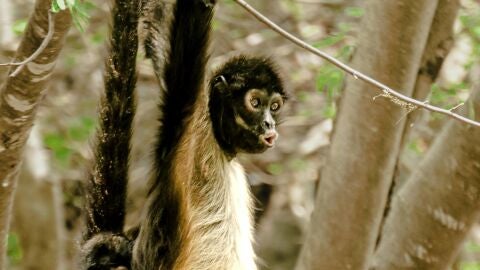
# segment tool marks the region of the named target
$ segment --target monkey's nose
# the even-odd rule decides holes
[[[262,127],[267,130],[273,129],[275,127],[275,123],[272,121],[264,120],[262,124]]]

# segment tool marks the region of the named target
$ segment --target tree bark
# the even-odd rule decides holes
[[[372,87],[354,78],[349,78],[341,103],[340,111],[333,136],[328,162],[323,172],[308,235],[297,264],[297,269],[365,269],[369,264],[369,258],[373,252],[396,162],[405,120],[401,120],[406,111],[388,100],[379,98],[372,102],[372,97],[378,94]],[[417,1],[413,0],[391,1],[374,0],[367,2],[366,13],[360,29],[359,45],[353,60],[353,67],[408,95],[412,93],[430,28],[438,1],[434,0]]]
[[[24,147],[32,126],[38,103],[45,92],[46,84],[51,74],[58,55],[63,45],[64,38],[71,24],[71,18],[69,12],[61,12],[54,15],[55,28],[53,37],[47,46],[36,59],[29,63],[15,77],[8,77],[0,93],[0,238],[2,242],[0,246],[0,269],[4,269],[5,259],[6,236],[8,232],[13,198]],[[37,0],[34,12],[30,19],[23,39],[17,52],[15,61],[21,61],[29,57],[40,46],[48,31],[48,11],[51,5],[51,0]],[[16,68],[12,67],[9,74]]]
[[[418,100],[426,100],[430,92],[433,83],[436,79],[444,61],[451,49],[454,43],[453,36],[453,27],[459,6],[459,0],[439,0],[438,6],[434,18],[425,50],[424,51],[421,64],[412,97]],[[421,115],[427,113],[423,110],[415,110],[408,114],[406,123],[402,138],[401,150],[405,149],[405,144],[409,141],[412,129],[414,129],[414,125]],[[399,169],[401,164],[400,153],[397,163],[394,179],[395,191],[402,184],[408,176],[409,171],[406,172]]]
[[[480,128],[467,125],[451,119],[448,124],[440,134],[422,162],[398,193],[394,198],[392,210],[386,222],[382,240],[375,255],[372,269],[431,269],[439,270],[448,268],[467,234],[472,226],[478,219],[480,211]],[[476,120],[480,120],[480,85],[477,85],[475,90],[463,111],[463,114],[474,115]]]
[[[459,0],[439,0],[426,46],[423,53],[421,65],[419,69],[414,90],[412,96],[418,100],[425,100],[430,92],[433,83],[437,77],[444,60],[448,54],[454,43],[453,36],[453,27],[459,6],[460,5]],[[416,110],[407,115],[407,123],[404,134],[408,135],[410,128],[410,123],[414,123],[415,119],[425,110]]]

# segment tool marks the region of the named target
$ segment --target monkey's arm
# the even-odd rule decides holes
[[[188,268],[177,268],[180,251],[188,249],[188,228],[184,225],[187,213],[186,208],[188,201],[187,195],[183,192],[184,186],[178,186],[179,182],[174,177],[181,178],[189,176],[174,176],[174,171],[179,162],[175,158],[181,138],[186,131],[195,109],[195,105],[204,89],[205,66],[208,59],[208,47],[211,21],[213,14],[214,1],[204,0],[177,0],[173,8],[173,17],[170,27],[168,45],[162,77],[165,84],[162,103],[160,109],[162,113],[160,128],[155,153],[155,159],[154,172],[151,183],[146,215],[142,220],[140,231],[134,247],[133,264],[133,269],[190,269]]]
[[[160,135],[156,151],[156,159],[160,164],[175,149],[181,136],[185,130],[189,119],[193,112],[195,103],[204,87],[205,67],[208,57],[208,47],[211,22],[215,0],[178,0],[174,8],[174,15],[170,30],[169,46],[170,50],[167,55],[164,70],[164,77],[166,89],[164,95],[161,107],[162,114]]]
[[[105,93],[101,100],[99,119],[100,128],[97,132],[97,138],[93,168],[89,173],[89,178],[87,183],[85,208],[86,212],[86,229],[84,233],[84,244],[82,248],[82,266],[86,269],[109,269],[119,263],[114,261],[127,256],[130,262],[129,240],[123,236],[123,230],[125,215],[125,201],[128,178],[128,164],[130,153],[131,128],[135,110],[134,91],[136,80],[136,70],[138,7],[138,0],[117,0],[113,3],[112,16],[112,28],[109,40],[109,54],[106,59],[104,77]]]

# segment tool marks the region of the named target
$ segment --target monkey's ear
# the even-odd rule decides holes
[[[222,91],[227,88],[229,84],[228,83],[226,79],[223,75],[218,75],[213,79],[212,84],[213,88],[217,89],[221,91]]]

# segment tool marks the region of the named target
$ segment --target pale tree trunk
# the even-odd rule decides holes
[[[412,96],[418,100],[425,100],[430,92],[432,84],[436,79],[443,63],[454,43],[453,34],[453,27],[459,6],[460,5],[459,0],[438,0],[438,5],[434,17],[426,46],[424,50],[421,64],[415,86]],[[407,124],[405,130],[406,135],[410,130],[410,124],[425,110],[416,110],[407,115]]]
[[[58,55],[63,45],[64,38],[71,24],[71,18],[69,12],[60,12],[54,16],[55,28],[53,37],[47,46],[36,59],[26,65],[16,76],[7,78],[0,93],[0,237],[1,241],[0,248],[0,269],[4,269],[5,261],[5,241],[9,226],[13,197],[16,185],[17,176],[21,162],[24,147],[32,125],[38,103],[45,92],[46,85],[54,66]],[[29,57],[40,46],[48,31],[48,11],[51,5],[51,0],[37,0],[34,12],[30,19],[23,39],[17,52],[15,61],[20,61]],[[14,66],[9,74],[16,68]]]
[[[423,55],[421,64],[415,86],[412,96],[418,100],[425,100],[430,92],[432,84],[436,79],[443,63],[454,43],[453,34],[453,27],[459,6],[459,0],[439,0],[439,1],[430,31],[429,37]],[[411,131],[416,121],[425,111],[423,110],[416,110],[408,114],[407,120],[402,138],[401,149],[405,149],[405,145],[409,140]],[[400,156],[399,154],[394,182],[394,185],[401,185],[407,176],[401,174],[400,167]]]
[[[41,136],[39,133],[38,128],[34,127],[27,142],[27,146],[25,150],[25,161],[19,176],[18,185],[14,201],[12,226],[10,231],[18,236],[22,253],[22,258],[18,268],[24,270],[55,270],[74,269],[65,265],[65,242],[66,238],[65,227],[65,221],[63,211],[63,196],[58,178],[58,176],[54,176],[50,169],[48,154],[43,145]]]
[[[365,269],[373,252],[396,162],[405,121],[402,117],[405,113],[404,109],[383,98],[372,100],[379,92],[361,81],[350,78],[347,82],[334,133],[328,161],[322,174],[315,206],[306,240],[297,264],[298,270],[309,269]],[[412,94],[423,52],[438,1],[434,0],[419,1],[415,0],[387,1],[374,0],[366,2],[366,13],[360,27],[359,45],[353,60],[353,67],[408,95]]]
[[[0,0],[0,47],[2,48],[6,48],[4,47],[10,48],[14,40],[14,37],[12,29],[12,23],[13,21],[12,16],[14,9],[13,11],[11,0]]]
[[[386,221],[382,239],[376,252],[372,269],[412,269],[435,270],[448,269],[465,237],[474,223],[478,221],[480,210],[480,128],[464,124],[450,119],[448,124],[437,137],[434,143],[422,162],[405,184],[394,197],[391,212]],[[480,121],[480,85],[477,85],[472,96],[462,112]]]

